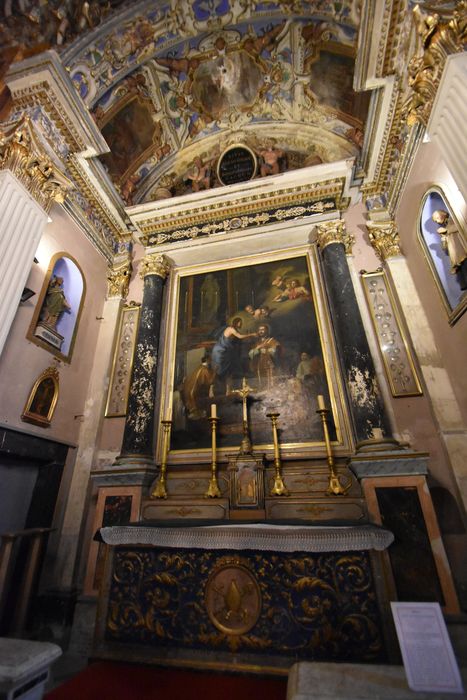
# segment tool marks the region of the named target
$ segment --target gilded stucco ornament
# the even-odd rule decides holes
[[[368,230],[369,237],[371,244],[382,261],[388,258],[402,255],[400,244],[400,239],[397,227],[394,221],[378,221],[376,222],[368,221],[366,225]]]
[[[421,50],[413,56],[408,65],[409,83],[411,94],[405,105],[406,120],[409,127],[419,123],[426,127],[448,55],[463,52],[467,36],[467,2],[463,1],[458,3],[450,21],[442,21],[438,14],[429,15],[422,12],[418,4],[413,11],[415,27],[421,43]]]
[[[125,260],[116,262],[109,270],[107,274],[108,287],[107,290],[107,298],[119,298],[126,299],[128,295],[130,279],[132,270],[132,265],[130,260],[126,259]]]
[[[17,122],[5,129],[0,129],[0,169],[8,169],[25,186],[29,193],[47,212],[54,201],[63,203],[69,190],[73,187],[72,182],[59,171],[45,153],[34,131],[28,116],[24,116]]]
[[[166,256],[156,253],[149,253],[144,258],[141,265],[140,275],[143,279],[149,275],[157,275],[165,280],[171,271],[171,265]]]
[[[317,237],[316,239],[319,247],[323,249],[327,246],[333,243],[340,243],[344,244],[346,255],[352,255],[352,247],[355,241],[354,236],[346,230],[345,223],[343,220],[338,219],[324,222],[317,225]]]

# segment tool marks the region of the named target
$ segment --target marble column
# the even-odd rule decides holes
[[[409,331],[440,433],[448,453],[456,480],[465,505],[467,508],[467,432],[463,423],[461,409],[433,333],[405,258],[401,250],[398,230],[395,222],[389,219],[385,221],[368,221],[367,226],[370,240],[393,282],[393,287],[397,293]]]
[[[144,289],[131,383],[129,393],[128,408],[121,453],[117,461],[135,461],[152,464],[154,460],[154,417],[160,331],[164,283],[170,271],[170,266],[165,256],[153,253],[144,257],[141,274],[144,280]]]
[[[113,357],[113,340],[117,331],[121,308],[128,293],[131,265],[129,256],[117,256],[108,273],[108,282],[107,297],[103,306],[93,366],[90,378],[79,436],[77,452],[73,470],[58,551],[54,559],[54,579],[60,588],[66,589],[72,586],[78,549],[80,528],[85,507],[90,473],[95,463],[104,416],[106,398]]]
[[[375,370],[353,285],[346,255],[351,253],[353,236],[347,233],[343,220],[333,220],[317,225],[317,242],[320,250],[322,265],[337,345],[337,349],[342,363],[353,425],[357,442],[373,439],[373,429],[381,429],[385,438],[391,438],[391,430],[378,384]]]
[[[32,265],[35,253],[48,218],[48,211],[53,201],[62,201],[71,183],[55,169],[51,162],[46,158],[29,121],[26,117],[6,131],[0,130],[0,353],[1,353],[17,310],[18,305]]]

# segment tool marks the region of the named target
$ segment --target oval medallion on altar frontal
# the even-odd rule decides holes
[[[206,586],[205,597],[206,610],[211,621],[218,630],[230,635],[243,635],[253,628],[260,616],[262,603],[259,586],[253,574],[246,567],[230,564],[217,568],[210,576]]]

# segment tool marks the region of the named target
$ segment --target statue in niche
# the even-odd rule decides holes
[[[455,223],[446,210],[440,209],[434,211],[432,215],[432,220],[439,225],[437,232],[441,238],[441,244],[443,249],[449,256],[451,267],[451,273],[456,275],[462,290],[467,290],[467,248]]]
[[[41,322],[45,324],[51,328],[56,329],[58,322],[63,313],[71,313],[71,307],[66,298],[63,288],[63,278],[53,275],[50,281],[42,309],[40,318]]]

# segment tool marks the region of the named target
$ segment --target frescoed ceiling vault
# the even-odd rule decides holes
[[[47,144],[51,157],[66,167],[66,172],[77,184],[73,207],[91,223],[103,249],[112,249],[131,234],[126,211],[127,207],[223,186],[217,168],[222,152],[239,143],[255,154],[258,178],[341,161],[352,160],[354,197],[363,196],[369,209],[388,207],[397,200],[391,188],[400,185],[423,126],[425,103],[416,90],[424,55],[437,31],[450,26],[460,51],[466,34],[461,19],[466,3],[436,2],[415,4],[409,0],[197,0],[125,3],[120,0],[85,2],[54,0],[40,4],[28,0],[4,0],[1,8],[3,55],[23,60],[37,72],[41,51],[54,49],[85,120],[91,115],[96,132],[94,152],[79,153],[51,106],[27,96],[20,79],[22,63],[10,67],[13,107],[10,118],[26,107]]]

